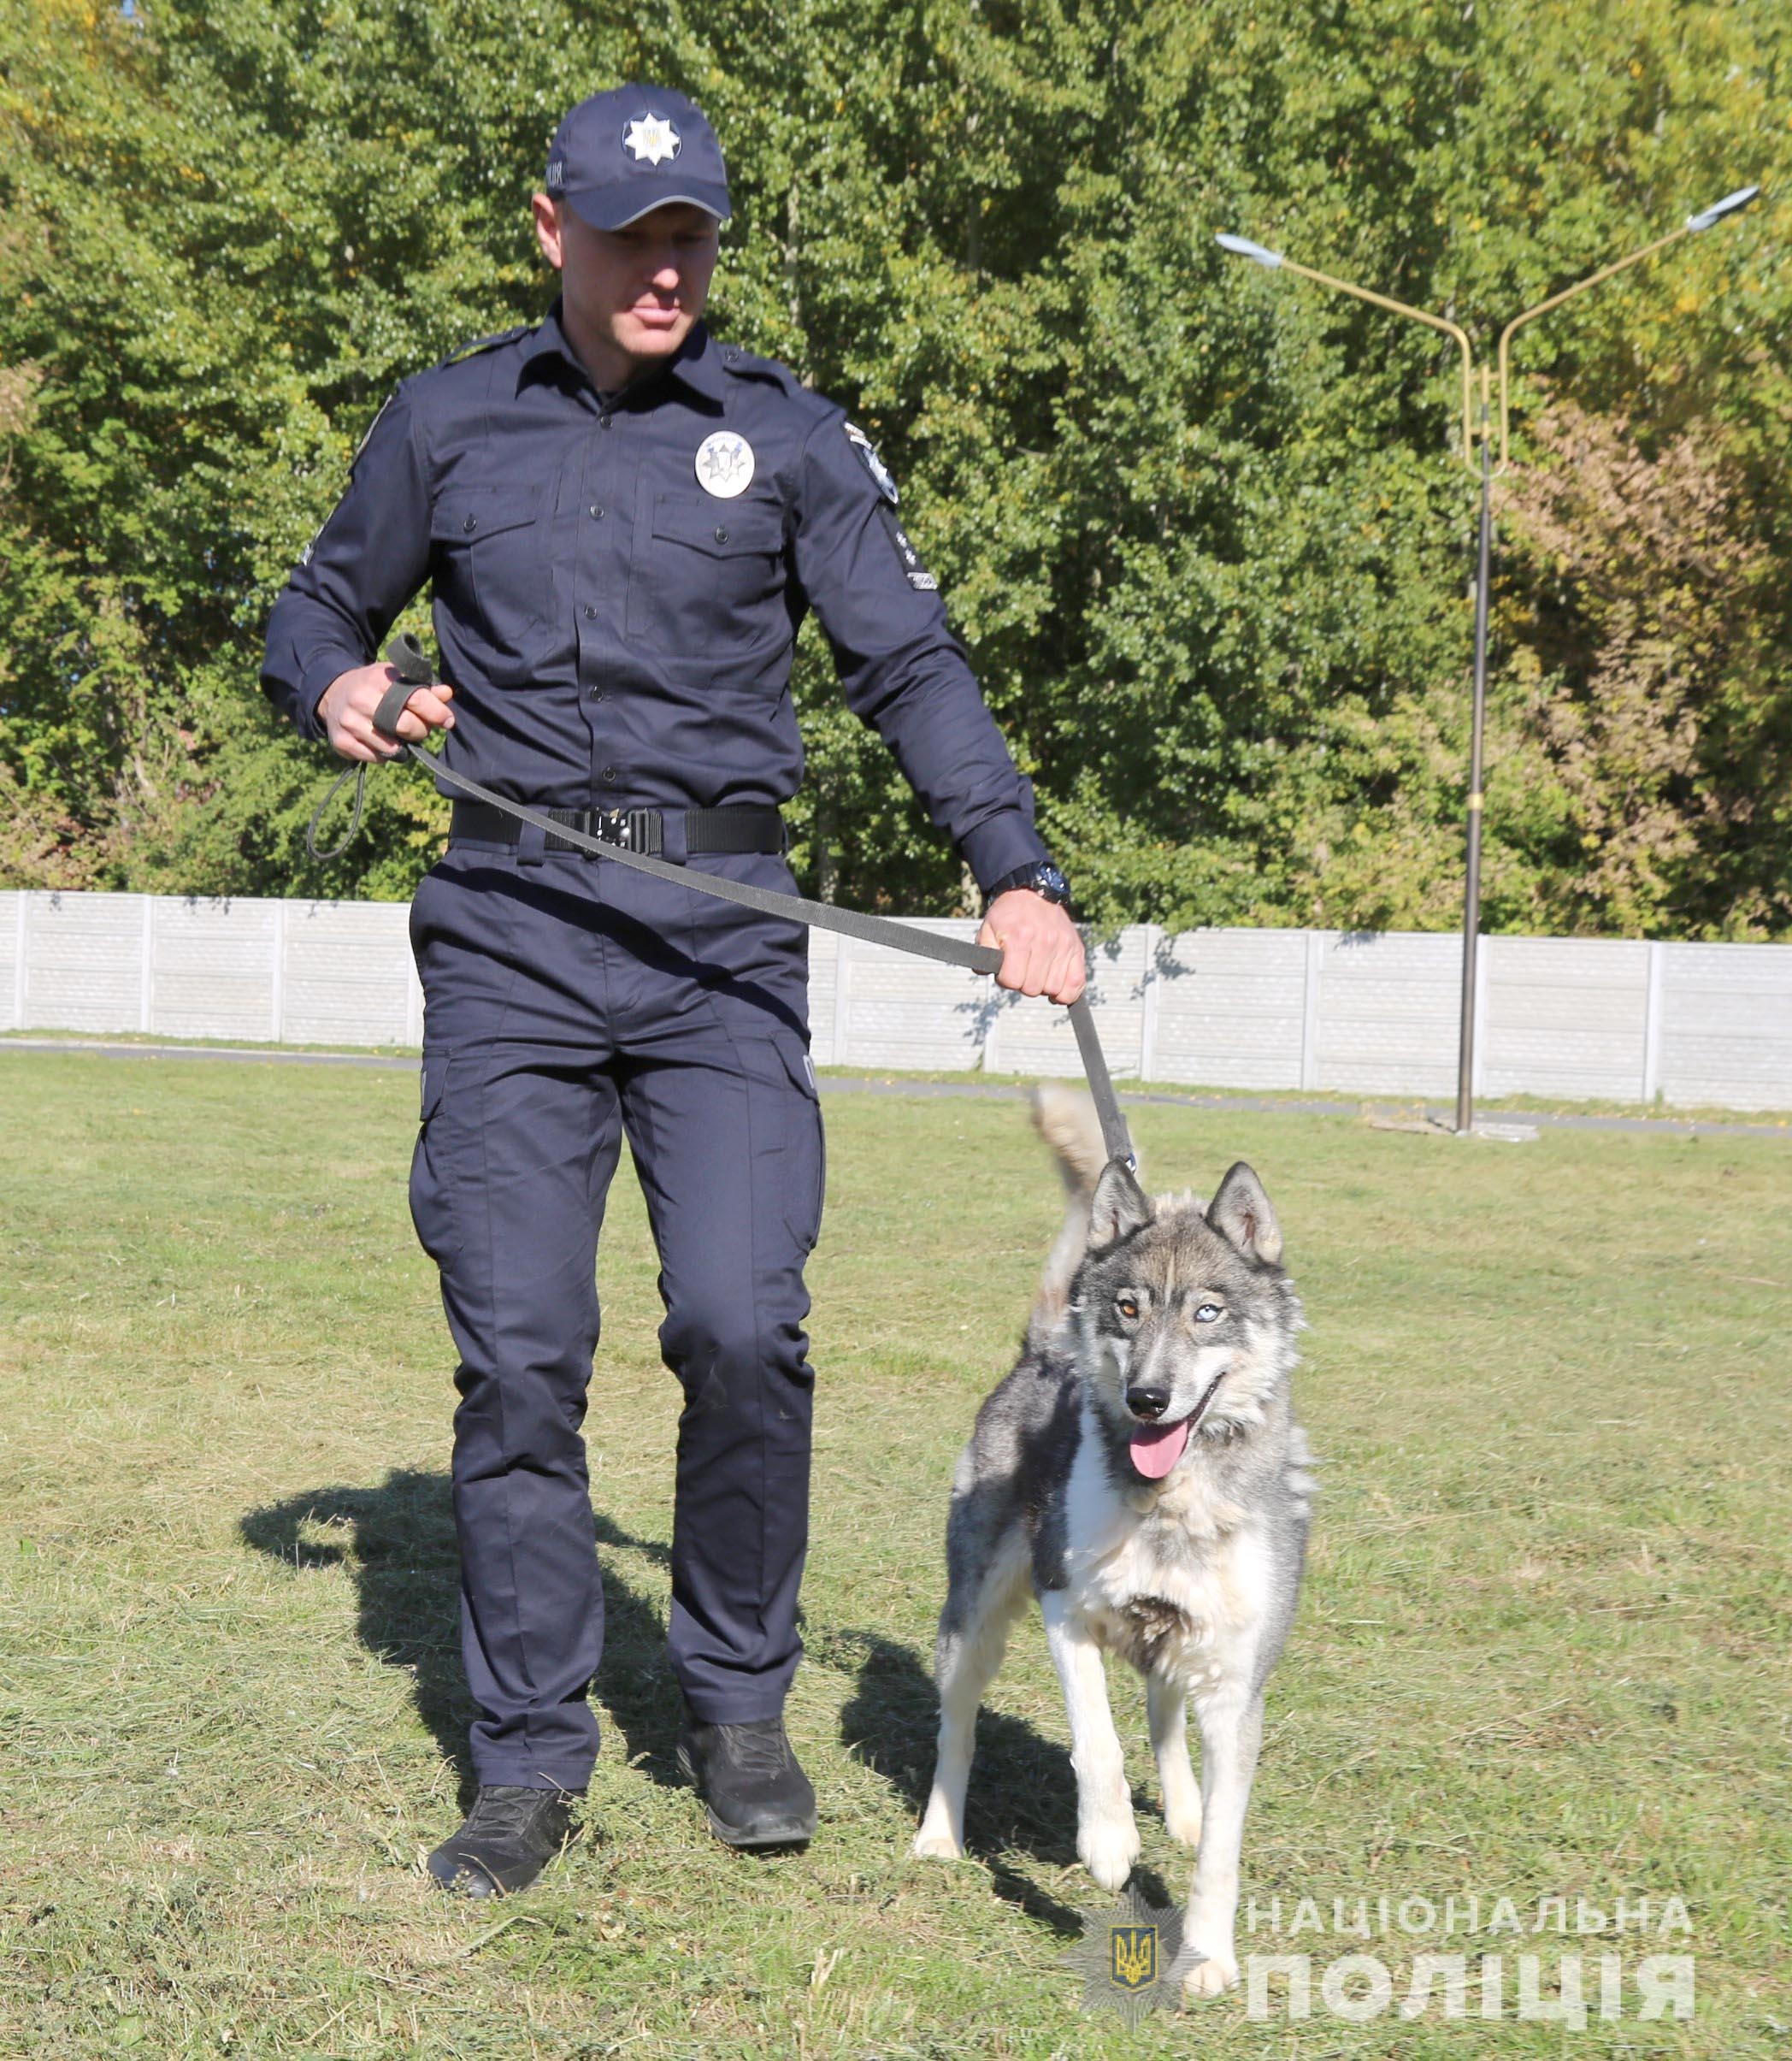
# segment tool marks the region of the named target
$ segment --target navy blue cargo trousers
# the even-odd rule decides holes
[[[581,1425],[600,1326],[594,1265],[603,1211],[625,1131],[642,1182],[660,1265],[662,1354],[684,1391],[678,1435],[669,1646],[681,1686],[699,1721],[732,1723],[777,1715],[801,1652],[795,1614],[806,1542],[811,1404],[803,1264],[818,1233],[825,1178],[820,1108],[806,1044],[806,933],[589,856],[542,851],[539,833],[525,829],[520,847],[453,842],[416,891],[410,930],[426,1005],[421,1121],[410,1188],[419,1240],[439,1268],[445,1311],[459,1358],[451,1474],[462,1566],[461,1645],[477,1716],[469,1741],[478,1782],[583,1788],[596,1757],[598,1727],[587,1693],[602,1652],[604,1612]],[[790,892],[794,882],[780,857],[703,855],[688,865]]]

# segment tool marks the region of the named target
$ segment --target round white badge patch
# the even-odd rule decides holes
[[[695,469],[698,480],[708,493],[721,498],[733,498],[741,493],[752,480],[756,462],[751,444],[740,434],[720,430],[705,438],[696,452]]]

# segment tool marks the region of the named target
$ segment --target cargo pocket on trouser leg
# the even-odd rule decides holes
[[[413,1223],[423,1250],[440,1267],[446,1267],[459,1252],[462,1241],[454,1202],[454,1177],[448,1145],[453,1123],[445,1103],[451,1071],[451,1055],[445,1049],[424,1053],[421,1069],[419,1131],[412,1159],[409,1196]]]
[[[807,1050],[794,1036],[774,1040],[786,1073],[799,1097],[801,1113],[787,1143],[786,1218],[805,1255],[816,1245],[824,1208],[826,1179],[825,1137],[815,1072]]]
[[[754,1206],[762,1213],[762,1228],[769,1231],[773,1209],[796,1248],[792,1256],[800,1261],[816,1244],[823,1210],[825,1180],[825,1150],[817,1085],[801,1033],[781,1028],[775,1032],[757,1027],[733,1037],[734,1059],[750,1101]]]

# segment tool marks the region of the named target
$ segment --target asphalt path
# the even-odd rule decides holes
[[[103,1058],[168,1060],[209,1060],[267,1065],[309,1065],[416,1072],[418,1059],[364,1053],[133,1043],[0,1036],[0,1050],[82,1054]],[[1328,1115],[1453,1134],[1447,1113],[1416,1113],[1413,1103],[1306,1101],[1273,1097],[1122,1090],[1118,1098],[1123,1105],[1176,1107],[1227,1112]],[[1792,1143],[1792,1120],[1780,1124],[1573,1114],[1506,1107],[1490,1113],[1486,1121],[1495,1126],[1526,1124],[1541,1128],[1661,1134],[1682,1137],[1736,1135],[1770,1137]],[[1021,1092],[1015,1085],[822,1075],[817,1082],[822,1095],[861,1094],[928,1098],[1011,1099]]]

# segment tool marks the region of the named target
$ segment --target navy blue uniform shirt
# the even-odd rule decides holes
[[[936,824],[949,833],[982,886],[1044,857],[1030,794],[983,702],[937,593],[899,522],[887,475],[840,407],[804,387],[787,367],[716,343],[699,323],[672,363],[612,396],[596,391],[564,336],[557,302],[545,320],[401,383],[357,453],[349,487],[271,611],[262,686],[307,738],[322,737],[315,705],[335,677],[375,658],[394,619],[428,580],[444,676],[456,692],[444,763],[502,794],[543,806],[587,808],[784,803],[799,786],[803,755],[788,685],[796,630],[811,606],[832,646],[848,705],[884,737]]]

